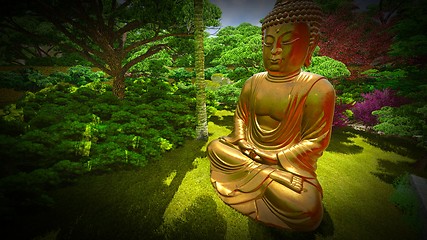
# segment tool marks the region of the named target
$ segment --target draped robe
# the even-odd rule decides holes
[[[307,231],[313,230],[319,225],[323,215],[322,198],[322,189],[316,177],[316,162],[329,143],[335,98],[335,92],[327,80],[321,76],[305,72],[301,72],[294,76],[282,78],[274,78],[265,72],[254,75],[247,80],[242,90],[234,117],[234,130],[229,136],[211,142],[208,147],[208,154],[211,164],[211,181],[219,196],[224,202],[242,213],[269,225],[292,230]],[[243,139],[256,148],[276,153],[276,160],[267,162],[255,161],[241,150],[236,143]],[[302,191],[292,190],[271,174],[276,171],[282,171],[301,178],[303,184]]]

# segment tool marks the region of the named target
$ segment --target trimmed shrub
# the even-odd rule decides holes
[[[361,123],[366,126],[373,126],[379,122],[377,116],[371,114],[373,111],[378,110],[385,106],[396,107],[404,104],[408,102],[408,100],[402,97],[398,96],[394,90],[388,89],[382,90],[376,90],[370,93],[361,94],[364,100],[355,104],[352,108],[353,115],[355,120]]]
[[[427,104],[421,104],[420,105],[414,104],[409,104],[407,105],[403,105],[399,107],[384,107],[379,110],[373,112],[372,114],[378,117],[379,123],[373,127],[374,130],[382,132],[389,135],[394,135],[408,137],[415,137],[418,141],[420,147],[427,148]]]

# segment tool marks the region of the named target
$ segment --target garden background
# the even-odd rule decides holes
[[[263,71],[260,27],[245,23],[235,27],[223,27],[214,36],[204,33],[204,73],[205,98],[198,98],[196,72],[194,4],[191,0],[139,1],[110,1],[106,0],[63,2],[41,0],[16,3],[1,9],[0,85],[1,103],[0,147],[1,151],[0,186],[0,224],[4,239],[220,239],[421,239],[426,224],[422,218],[421,203],[409,180],[411,174],[427,178],[427,83],[426,78],[427,36],[425,35],[427,0],[399,1],[381,1],[360,12],[350,0],[318,1],[325,13],[321,40],[313,58],[312,65],[305,70],[326,76],[336,88],[337,96],[331,144],[319,160],[317,173],[324,190],[325,217],[317,231],[306,233],[290,233],[261,225],[241,215],[220,201],[209,182],[209,162],[204,151],[208,142],[231,132],[233,111],[242,86],[252,74]],[[202,102],[206,103],[209,135],[209,141],[195,140],[198,112],[195,107]],[[221,9],[205,0],[203,19],[206,27],[219,27]]]

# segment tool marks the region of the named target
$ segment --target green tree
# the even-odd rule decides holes
[[[418,0],[420,1],[415,1],[403,10],[401,14],[401,20],[397,22],[393,29],[393,30],[396,35],[392,44],[390,54],[394,56],[402,57],[416,64],[426,64],[427,56],[427,35],[425,30],[427,27],[427,0]]]
[[[230,26],[220,30],[215,38],[206,38],[206,65],[209,66],[221,65],[228,66],[243,67],[247,68],[251,67],[258,68],[262,67],[262,39],[261,28],[257,26],[254,26],[248,23],[243,23],[236,27],[232,27]]]
[[[194,11],[192,1],[188,0],[126,0],[122,1],[114,0],[88,0],[66,1],[38,0],[32,1],[21,1],[2,12],[2,28],[21,32],[32,38],[36,38],[53,46],[58,46],[71,52],[77,52],[94,65],[113,77],[113,92],[119,98],[125,98],[125,87],[124,80],[126,72],[134,65],[163,50],[168,48],[168,41],[172,37],[191,36],[194,31],[193,15]],[[28,26],[19,24],[16,19],[23,16],[30,16],[40,21],[48,23],[61,33],[61,37],[53,38],[48,34],[36,33]],[[206,1],[205,21],[207,25],[219,25],[220,8]]]
[[[196,83],[197,91],[196,100],[197,124],[196,129],[197,139],[202,140],[207,140],[208,138],[207,116],[206,109],[206,84],[204,74],[204,40],[203,42],[204,34],[203,11],[203,0],[194,0],[194,6],[195,12],[194,16],[195,26],[195,63]]]

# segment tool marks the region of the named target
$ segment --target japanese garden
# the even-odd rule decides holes
[[[263,56],[269,46],[264,34],[268,18],[260,20],[259,26],[244,22],[237,26],[221,26],[222,13],[220,8],[208,0],[88,0],[66,1],[38,0],[12,3],[1,9],[0,33],[0,219],[2,239],[380,239],[424,239],[427,235],[427,207],[414,181],[424,182],[423,188],[427,188],[427,47],[427,0],[380,0],[361,10],[353,0],[314,0],[323,13],[316,43],[313,47],[311,61],[301,69],[320,77],[335,90],[330,117],[330,129],[325,132],[330,138],[320,153],[314,167],[319,185],[313,184],[320,190],[323,216],[313,230],[300,232],[283,230],[255,220],[219,196],[222,189],[211,174],[215,164],[226,169],[223,159],[232,158],[231,150],[221,159],[214,154],[226,147],[209,144],[237,132],[236,119],[242,105],[244,90],[253,75],[271,70]],[[289,44],[300,38],[283,43]]]

